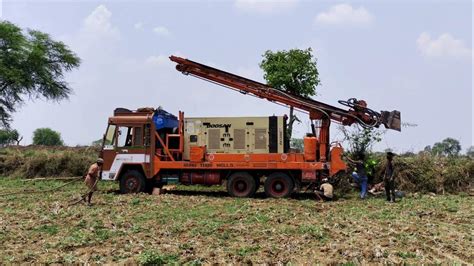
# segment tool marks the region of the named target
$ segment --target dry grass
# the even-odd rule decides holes
[[[332,203],[318,203],[311,195],[301,194],[297,198],[277,200],[260,197],[253,199],[239,199],[227,197],[221,187],[180,187],[175,191],[160,196],[140,195],[116,195],[117,184],[101,182],[100,193],[93,199],[95,203],[91,208],[81,204],[69,207],[66,202],[79,194],[84,189],[79,182],[55,194],[14,195],[0,198],[0,260],[4,262],[25,263],[37,262],[44,263],[186,263],[191,264],[214,263],[335,263],[454,263],[473,262],[473,198],[467,194],[436,196],[424,196],[409,197],[396,204],[387,204],[380,198],[371,198],[364,201],[358,200],[355,194]],[[58,181],[23,182],[19,179],[1,178],[0,183],[0,193],[30,188],[39,189],[49,188],[62,184]]]
[[[64,176],[82,176],[87,170],[90,164],[94,162],[98,155],[97,149],[93,147],[55,147],[33,146],[24,147],[20,146],[14,146],[0,150],[0,175],[5,176],[17,176],[26,178],[37,177]]]
[[[395,170],[394,175],[399,188],[405,191],[417,192],[452,193],[469,191],[474,186],[474,159],[465,156],[453,157],[445,157],[433,156],[429,154],[420,154],[409,156],[396,156],[394,160],[394,166]],[[375,171],[375,183],[382,181],[382,178],[386,161],[383,155],[373,156],[380,162]]]
[[[13,146],[5,149],[0,149],[0,176],[9,176],[25,178],[59,176],[80,176],[84,174],[90,164],[94,162],[98,155],[98,147],[75,147]],[[427,154],[410,156],[397,156],[394,161],[396,178],[399,188],[405,191],[429,192],[442,193],[446,192],[453,193],[470,190],[474,184],[474,159],[462,156],[453,158],[443,157],[437,157]],[[384,172],[385,159],[383,154],[375,153],[370,156],[380,161],[375,171],[374,183],[380,182]],[[337,189],[344,192],[348,187],[347,177],[343,182],[337,184]]]

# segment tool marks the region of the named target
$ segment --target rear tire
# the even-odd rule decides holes
[[[128,170],[121,176],[120,181],[120,190],[122,194],[137,193],[143,192],[145,191],[147,187],[147,183],[145,178],[142,173],[136,170]]]
[[[229,177],[227,181],[227,190],[230,195],[234,197],[251,197],[255,195],[256,187],[256,181],[253,176],[246,172],[236,172]]]
[[[294,182],[291,177],[284,173],[280,172],[270,174],[265,181],[264,188],[265,192],[268,197],[278,198],[282,198],[287,197],[293,192],[294,188]]]

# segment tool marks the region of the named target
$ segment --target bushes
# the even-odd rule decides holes
[[[395,174],[398,188],[405,191],[416,192],[433,192],[437,193],[466,191],[471,188],[474,183],[474,160],[468,157],[444,157],[434,156],[428,153],[422,153],[418,155],[405,156],[396,156],[394,160]],[[82,176],[87,170],[88,166],[96,160],[98,153],[97,148],[89,147],[76,148],[66,147],[53,147],[35,146],[19,147],[0,149],[0,176],[14,176],[27,178],[57,176]],[[385,163],[385,154],[380,153],[372,155],[379,163],[374,170],[375,174],[373,184],[382,181]],[[335,188],[343,191],[350,188],[347,177],[338,178]]]
[[[474,160],[466,156],[452,156],[450,157],[436,156],[427,153],[413,154],[405,154],[394,158],[395,177],[397,189],[408,192],[415,192],[454,193],[467,191],[473,188],[474,182]],[[373,171],[374,175],[371,183],[375,184],[383,181],[383,177],[386,163],[385,153],[374,153],[367,157],[379,162]],[[335,176],[335,188],[340,194],[344,194],[352,189],[347,180],[353,180],[346,173],[342,176]]]
[[[474,161],[467,157],[447,157],[433,156],[423,152],[422,154],[409,156],[396,156],[394,160],[395,176],[398,188],[405,191],[430,192],[440,193],[449,192],[458,192],[468,190],[474,184]],[[376,171],[375,182],[382,180],[386,160],[381,158],[381,162],[378,166]],[[384,155],[378,155],[381,157]]]
[[[86,147],[80,148],[76,148],[60,147],[56,148],[37,146],[31,146],[27,147],[12,147],[0,150],[0,176],[16,176],[28,178],[37,177],[64,176],[82,176],[87,170],[90,164],[96,160],[98,152],[95,148]]]

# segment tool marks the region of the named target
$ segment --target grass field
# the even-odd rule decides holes
[[[81,182],[64,187],[60,192],[4,196],[0,197],[0,260],[5,263],[37,262],[44,263],[186,263],[190,264],[221,263],[352,263],[474,263],[474,226],[473,197],[465,194],[457,195],[407,197],[395,204],[385,203],[382,198],[371,198],[361,202],[355,193],[335,202],[325,203],[316,202],[311,194],[300,194],[290,199],[263,199],[263,193],[257,194],[257,199],[239,199],[230,197],[219,187],[182,187],[163,195],[117,195],[118,184],[103,181],[99,185],[100,192],[93,198],[94,205],[90,207],[83,204],[68,206],[67,202],[78,196],[83,189]],[[65,183],[58,181],[24,181],[20,179],[0,178],[0,194],[27,189],[48,189]]]

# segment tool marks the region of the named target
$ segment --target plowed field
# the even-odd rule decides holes
[[[68,207],[68,203],[85,190],[80,181],[53,193],[34,193],[0,196],[0,260],[5,263],[157,263],[181,263],[198,264],[221,263],[398,263],[473,263],[474,237],[474,200],[470,195],[409,196],[394,204],[387,203],[381,198],[358,199],[355,193],[334,202],[318,203],[311,194],[301,193],[289,199],[266,199],[260,191],[254,199],[240,199],[228,197],[221,187],[179,187],[163,195],[117,195],[118,184],[102,181],[90,207],[82,203]],[[23,181],[19,179],[0,178],[0,194],[16,191],[50,189],[65,183],[60,181]]]

